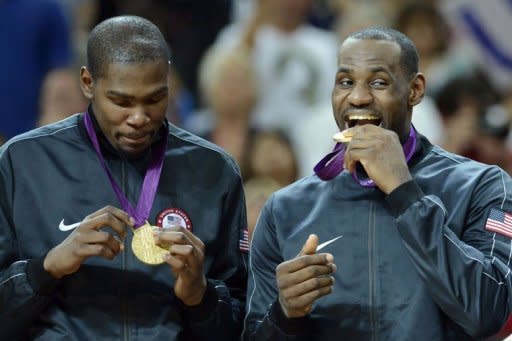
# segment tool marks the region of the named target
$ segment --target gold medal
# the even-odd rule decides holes
[[[337,132],[339,133],[334,134],[332,138],[337,142],[346,143],[350,142],[352,138],[352,136],[347,134],[347,135],[342,132]]]
[[[135,256],[142,262],[149,265],[156,265],[164,263],[163,256],[165,254],[169,251],[160,247],[155,244],[153,234],[153,228],[147,221],[146,224],[134,230],[134,235],[132,241],[132,249]]]

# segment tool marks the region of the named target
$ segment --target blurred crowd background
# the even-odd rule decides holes
[[[165,35],[172,53],[168,120],[221,146],[236,159],[240,166],[245,183],[250,229],[254,224],[260,208],[271,193],[305,175],[312,174],[313,165],[334,146],[331,137],[337,130],[332,114],[330,96],[336,70],[336,54],[339,43],[352,31],[370,26],[394,27],[409,36],[417,45],[420,55],[420,68],[427,78],[427,98],[414,110],[413,121],[418,131],[446,149],[486,163],[498,165],[512,173],[512,38],[512,0],[432,0],[428,1],[384,0],[0,0],[0,38],[4,47],[0,56],[0,143],[31,128],[59,120],[88,108],[78,84],[80,66],[85,64],[85,49],[88,32],[99,22],[111,16],[130,14],[142,16],[154,22]]]

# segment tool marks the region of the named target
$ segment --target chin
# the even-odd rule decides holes
[[[147,153],[149,146],[142,147],[138,148],[132,148],[124,146],[126,147],[120,147],[121,152],[129,159],[135,159],[143,156]]]

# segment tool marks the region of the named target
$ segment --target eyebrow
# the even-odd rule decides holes
[[[389,68],[388,70],[387,68],[380,66],[376,66],[378,67],[371,67],[370,70],[373,73],[383,72],[389,74],[390,74]],[[352,69],[347,67],[346,67],[343,66],[338,68],[337,73],[351,73]]]
[[[114,90],[111,90],[107,91],[107,96],[119,97],[124,99],[131,100],[135,99],[135,96],[130,95]],[[147,95],[145,98],[149,98],[155,96],[168,92],[168,86],[164,86]]]
[[[342,67],[344,66],[340,67],[339,67],[337,71],[337,73],[350,73],[351,71],[351,69],[347,67]]]
[[[125,94],[121,92],[114,90],[109,90],[108,92],[107,90],[107,95],[113,97],[119,97],[127,99],[133,99],[136,97],[129,95]]]
[[[381,66],[376,67],[370,68],[370,71],[374,73],[383,72],[387,74],[391,74],[390,73],[389,69],[385,68]]]

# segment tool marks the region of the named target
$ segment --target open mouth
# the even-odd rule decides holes
[[[345,126],[346,129],[354,127],[359,125],[370,124],[380,126],[382,122],[382,118],[376,115],[372,114],[357,114],[349,114],[344,116]],[[333,140],[337,142],[346,143],[350,142],[352,140],[352,136],[350,132],[346,131],[342,131],[337,133],[332,136]]]
[[[359,125],[370,124],[378,126],[382,123],[382,118],[378,116],[370,114],[349,114],[344,117],[344,119],[346,123],[347,128],[351,128],[356,126]]]

